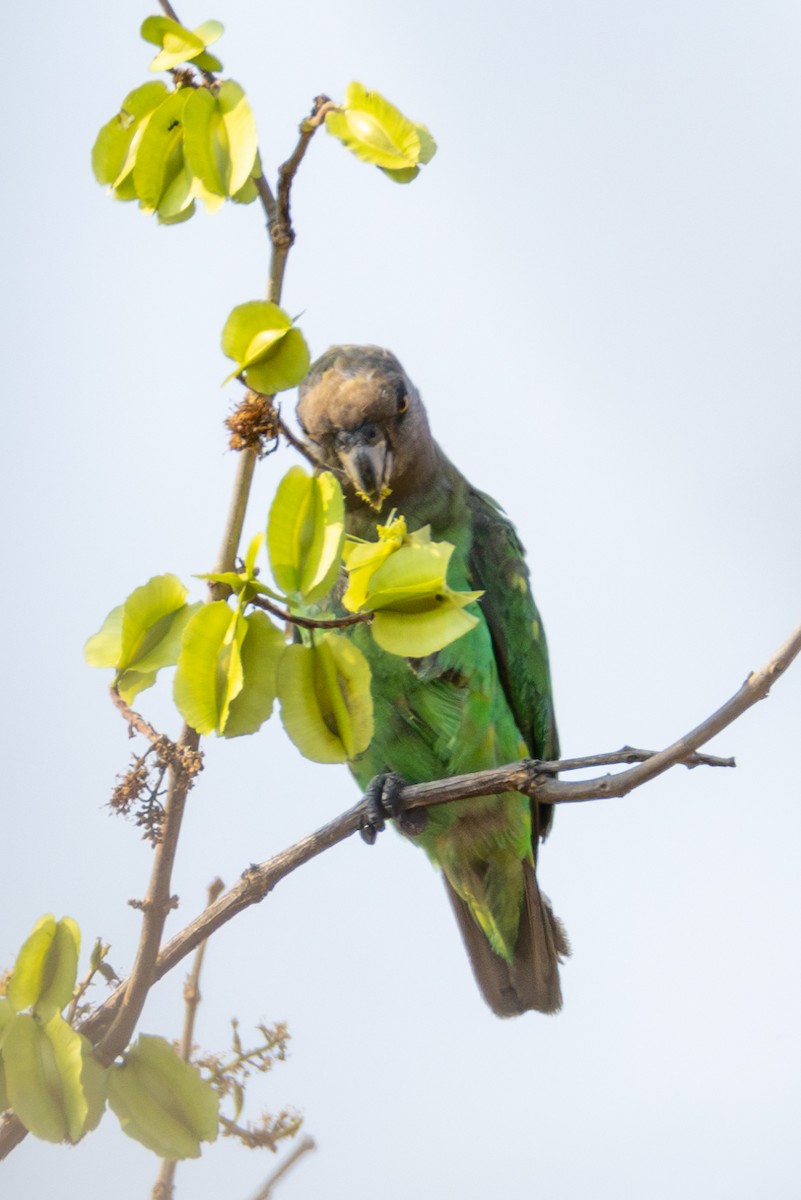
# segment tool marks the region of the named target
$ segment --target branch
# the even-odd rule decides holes
[[[332,629],[350,626],[361,623],[368,623],[372,621],[375,614],[371,612],[359,612],[338,618],[315,618],[303,617],[292,613],[275,604],[262,595],[255,595],[247,603],[260,608],[285,622],[295,624],[303,628],[312,629]]]
[[[296,437],[292,431],[286,424],[279,414],[278,419],[278,427],[287,442],[307,459],[313,467],[317,468],[323,465],[319,459],[315,456],[308,446]]]
[[[695,753],[699,747],[736,720],[750,707],[767,696],[772,686],[801,652],[801,625],[760,670],[750,674],[738,691],[710,717],[664,750],[652,754],[626,747],[617,753],[546,762],[528,761],[470,775],[404,787],[399,794],[400,811],[501,791],[523,791],[541,803],[568,803],[622,796],[677,764],[695,767],[708,759]],[[155,962],[154,980],[162,978],[205,939],[246,908],[263,900],[282,878],[359,830],[367,812],[364,798],[357,805],[270,860],[247,869],[237,883],[166,944]],[[111,996],[82,1023],[81,1031],[95,1043],[123,1004],[132,979],[120,985]],[[552,777],[561,769],[573,770],[621,761],[630,762],[633,755],[638,762],[615,776],[607,775],[568,784]],[[27,1134],[17,1117],[8,1116],[0,1126],[0,1159],[4,1158]],[[712,760],[707,765],[729,765],[727,760]]]
[[[132,1036],[150,988],[155,980],[156,963],[167,916],[173,905],[170,889],[172,872],[180,829],[187,796],[200,765],[198,752],[199,734],[185,725],[176,747],[177,754],[169,769],[170,776],[161,837],[155,849],[148,892],[142,905],[143,913],[142,931],[135,961],[121,1001],[110,1026],[97,1047],[97,1058],[107,1066],[125,1048]]]
[[[203,940],[197,948],[191,972],[184,985],[184,1001],[185,1005],[184,1022],[179,1050],[180,1057],[188,1063],[191,1059],[194,1037],[194,1029],[197,1009],[201,1000],[200,985],[200,978],[207,942]],[[171,1200],[174,1189],[174,1180],[177,1164],[175,1160],[163,1159],[152,1193],[152,1200]],[[225,888],[223,883],[218,877],[209,886],[207,894],[207,904],[211,904]]]
[[[287,255],[295,239],[290,214],[290,194],[293,181],[311,140],[329,112],[336,106],[328,97],[322,95],[315,98],[310,116],[302,121],[299,128],[300,136],[295,149],[288,160],[280,166],[279,171],[275,212],[269,226],[273,247],[267,298],[278,304],[280,298]]]
[[[801,651],[801,626],[758,672],[751,674],[736,694],[703,723],[663,751],[656,752],[615,776],[605,775],[572,784],[552,778],[563,766],[569,770],[617,761],[631,762],[631,757],[649,753],[625,748],[616,755],[608,754],[548,762],[527,761],[469,775],[404,787],[399,794],[400,811],[444,803],[452,800],[508,791],[523,791],[542,803],[567,803],[621,796],[675,765],[697,766],[696,749],[743,714],[748,708],[766,696],[770,688]],[[156,961],[156,978],[162,978],[208,936],[246,908],[263,900],[282,878],[359,830],[367,812],[364,798],[357,805],[266,862],[247,868],[237,883],[166,944]],[[84,1023],[81,1031],[95,1041],[97,1027],[106,1022],[120,1003],[127,984],[122,984]]]
[[[274,1170],[259,1190],[252,1198],[252,1200],[270,1200],[274,1187],[305,1153],[316,1148],[314,1140],[306,1135],[297,1145],[278,1167]]]

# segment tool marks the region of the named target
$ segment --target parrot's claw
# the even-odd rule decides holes
[[[394,773],[386,773],[375,776],[369,783],[365,793],[365,812],[360,828],[361,837],[370,845],[374,844],[378,833],[384,830],[387,818],[397,818],[400,812],[399,801],[401,791],[406,784],[402,777]]]

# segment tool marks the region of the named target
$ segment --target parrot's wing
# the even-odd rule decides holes
[[[514,527],[496,503],[483,493],[471,488],[468,494],[473,534],[468,566],[472,587],[486,591],[479,603],[490,630],[499,677],[518,727],[533,757],[545,760],[557,758],[559,753],[546,639],[538,611],[533,599],[524,552]],[[550,823],[553,807],[541,807],[538,816],[538,834],[543,837]]]

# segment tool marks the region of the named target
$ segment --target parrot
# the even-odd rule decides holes
[[[481,994],[495,1014],[506,1018],[532,1010],[555,1014],[563,1005],[558,964],[571,952],[565,930],[536,881],[537,850],[552,824],[553,809],[517,792],[453,801],[400,814],[393,809],[393,796],[403,783],[423,783],[532,758],[544,761],[559,758],[547,646],[518,533],[498,504],[469,483],[434,441],[421,396],[392,352],[374,345],[340,345],[329,348],[311,367],[299,389],[296,419],[319,468],[332,471],[343,486],[346,532],[360,539],[374,540],[377,523],[402,513],[410,532],[430,525],[431,538],[454,544],[446,581],[453,588],[484,592],[469,608],[479,619],[472,629],[437,652],[420,659],[398,657],[378,647],[363,623],[348,630],[371,665],[375,731],[368,749],[348,765],[357,782],[441,871]]]

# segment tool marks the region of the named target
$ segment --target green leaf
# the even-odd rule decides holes
[[[224,25],[220,22],[216,20],[207,20],[193,30],[194,34],[201,39],[206,47],[214,43],[221,37],[224,32]]]
[[[125,97],[120,111],[100,129],[92,151],[92,168],[98,182],[118,189],[122,181],[133,167],[133,159],[130,155],[131,146],[144,118],[150,115],[165,99],[168,94],[167,86],[161,81],[151,81],[134,90]],[[127,169],[123,170],[129,156],[131,161]]]
[[[244,572],[248,579],[254,579],[256,574],[256,567],[257,559],[266,536],[264,532],[258,532],[251,540],[248,546],[244,561]]]
[[[88,1105],[81,1082],[82,1056],[81,1036],[57,1015],[44,1025],[28,1014],[18,1014],[6,1028],[2,1048],[9,1102],[18,1118],[29,1132],[51,1142],[76,1141],[82,1136],[88,1114]]]
[[[258,189],[254,177],[249,177],[239,191],[232,194],[230,198],[234,203],[249,204],[255,201],[258,196]]]
[[[328,633],[311,646],[296,644],[287,647],[279,663],[277,680],[282,720],[287,733],[304,756],[314,761],[329,763],[353,760],[368,747],[373,733],[373,707],[370,686],[370,669],[364,656],[349,638]]]
[[[419,165],[428,162],[436,151],[436,143],[426,127],[412,122],[378,92],[368,91],[357,81],[348,85],[342,107],[327,114],[325,121],[328,132],[339,139],[357,157],[384,170],[398,182],[407,182],[416,176]]]
[[[275,304],[265,301],[252,301],[235,307],[227,319],[222,335],[223,352],[236,363],[234,371],[225,379],[224,384],[243,371],[250,388],[268,395],[296,386],[308,372],[310,358],[308,348],[301,332],[293,327],[291,318]]]
[[[174,215],[162,215],[161,210],[157,210],[158,223],[169,226],[180,224],[192,218],[195,212],[195,205],[193,200],[188,206],[180,210]]]
[[[370,542],[348,538],[342,549],[343,561],[348,574],[348,586],[342,601],[344,606],[353,613],[360,610],[369,611],[369,607],[366,602],[368,591],[372,577],[388,556],[400,548],[407,540],[407,532],[406,521],[402,516],[389,522],[387,526],[377,525],[378,541]]]
[[[119,659],[114,665],[120,670],[134,665],[145,670],[157,669],[175,662],[176,632],[173,622],[176,616],[186,605],[187,589],[175,575],[168,573],[152,577],[146,584],[135,589],[128,597],[122,607],[122,618]],[[106,622],[114,616],[115,609]],[[101,635],[107,627],[105,623]],[[180,641],[179,630],[176,637]]]
[[[183,88],[170,94],[151,115],[140,141],[133,169],[134,185],[142,207],[147,211],[157,211],[166,191],[184,168],[183,139],[183,120],[184,110],[190,95],[195,89]]]
[[[430,607],[418,612],[399,612],[390,609],[376,613],[370,627],[372,635],[377,644],[390,653],[404,657],[422,658],[436,652],[474,628],[478,622],[477,617],[465,611],[463,606],[448,595],[437,598]]]
[[[85,648],[86,661],[92,666],[117,668],[115,686],[126,703],[130,703],[139,692],[152,685],[159,670],[175,664],[179,653],[184,626],[202,604],[186,605],[187,590],[173,574],[155,576],[146,584],[134,590],[122,606],[115,608],[107,617],[100,631],[88,639]]]
[[[227,196],[239,192],[246,184],[254,169],[257,150],[257,133],[255,119],[243,89],[234,80],[227,80],[220,85],[217,98],[223,131],[227,142],[228,166],[225,182]]]
[[[228,148],[220,141],[219,132],[222,122],[217,97],[208,89],[196,88],[187,102],[184,114],[185,131],[184,138],[184,148],[187,164],[192,173],[199,178],[203,185],[210,193],[222,197],[226,195],[226,179],[229,169]]]
[[[39,919],[20,950],[8,986],[7,996],[12,1008],[18,1011],[32,1007],[40,1020],[47,1021],[67,1004],[72,997],[76,979],[80,941],[80,932],[76,923],[69,917],[57,922],[51,913]]]
[[[279,484],[268,518],[268,549],[273,575],[279,587],[288,594],[302,597],[305,603],[315,603],[330,591],[338,575],[344,537],[344,501],[340,485],[329,471],[312,477],[297,465],[289,470]]]
[[[375,615],[370,627],[373,638],[385,651],[405,657],[424,657],[439,650],[475,627],[478,617],[464,611],[466,606],[481,598],[482,592],[455,591],[447,584],[447,568],[455,547],[448,542],[431,542],[429,526],[407,536],[405,521],[399,518],[386,527],[378,526],[379,540],[373,543],[348,542],[343,554],[350,581],[342,602],[353,611],[373,611]]]
[[[145,18],[140,31],[143,39],[162,47],[162,51],[153,60],[150,65],[151,71],[168,70],[192,59],[205,50],[203,39],[170,18],[162,16]]]
[[[212,73],[221,71],[223,66],[221,60],[207,51],[197,55],[193,60],[193,65],[206,72]]]
[[[247,629],[241,648],[243,680],[241,691],[230,703],[228,718],[222,731],[225,738],[255,733],[271,714],[277,688],[276,677],[278,664],[286,646],[284,633],[270,621],[266,614],[260,611],[253,611],[244,617]]]
[[[216,57],[205,53],[205,48],[217,41],[224,31],[224,27],[219,21],[209,20],[191,31],[172,19],[164,16],[152,16],[145,19],[140,30],[143,39],[162,48],[161,53],[156,56],[150,66],[151,71],[169,70],[185,62],[194,62],[200,69],[213,71],[220,70],[222,65]]]
[[[248,629],[246,619],[238,612],[231,609],[224,600],[202,606],[189,620],[184,631],[174,686],[175,703],[187,723],[200,733],[222,732],[228,719],[230,704],[243,687],[241,647]]]
[[[194,190],[195,180],[185,163],[164,190],[157,208],[157,214],[160,224],[174,224],[189,218],[194,212]]]
[[[174,1160],[200,1156],[200,1141],[213,1141],[217,1137],[219,1118],[219,1098],[209,1082],[203,1079],[197,1068],[181,1059],[173,1047],[163,1038],[142,1034],[127,1053],[123,1064],[113,1066],[109,1073],[109,1102],[126,1134],[136,1139],[163,1158]]]
[[[106,1107],[109,1071],[93,1056],[93,1045],[84,1035],[80,1035],[82,1058],[81,1082],[87,1105],[87,1113],[84,1125],[84,1132],[89,1132],[95,1129],[100,1122]]]
[[[88,665],[99,668],[108,667],[117,667],[121,657],[122,631],[124,605],[119,605],[107,615],[100,630],[89,638],[85,644],[84,651],[85,659]]]
[[[185,111],[185,152],[188,165],[209,192],[218,196],[228,196],[239,192],[245,185],[256,167],[257,137],[254,117],[241,86],[233,81],[226,81],[213,90],[198,88],[188,102]]]

